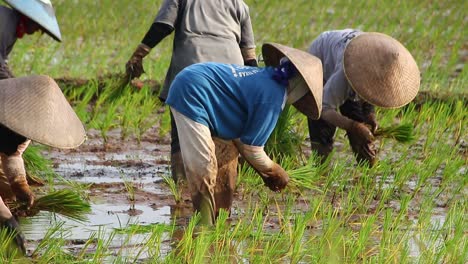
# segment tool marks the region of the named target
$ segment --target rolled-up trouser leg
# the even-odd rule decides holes
[[[172,178],[176,183],[180,180],[185,180],[186,178],[184,167],[183,159],[181,154],[180,151],[180,146],[177,128],[174,118],[171,111],[170,117],[171,119],[171,174]]]
[[[225,209],[230,215],[230,210],[232,205],[235,187],[238,173],[237,174],[237,169],[239,153],[233,141],[228,141],[213,137],[213,140],[215,144],[216,151],[216,155],[218,171],[216,179],[215,194],[216,207],[215,214],[218,218],[220,208],[221,209]]]
[[[171,108],[172,113],[178,128],[178,135],[180,143],[181,151],[184,162],[186,175],[188,184],[191,191],[193,207],[195,211],[200,212],[201,216],[201,224],[213,225],[215,221],[215,216],[216,204],[214,196],[214,191],[216,183],[217,167],[217,162],[215,152],[215,145],[212,139],[210,131],[208,127],[192,120],[183,115],[176,110]]]
[[[311,150],[317,154],[321,163],[325,162],[329,155],[333,150],[334,137],[336,129],[335,126],[322,119],[314,120],[309,118],[308,121],[309,134],[311,143]]]

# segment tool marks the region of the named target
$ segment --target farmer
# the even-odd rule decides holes
[[[336,127],[346,130],[350,144],[358,163],[367,163],[372,166],[376,159],[376,153],[373,147],[374,135],[378,125],[376,119],[374,106],[389,108],[395,108],[403,106],[413,100],[418,91],[420,83],[420,75],[417,64],[405,47],[396,40],[386,35],[379,33],[367,33],[352,29],[323,32],[312,43],[308,51],[319,58],[323,65],[324,88],[323,93],[323,106],[321,116],[318,120],[308,119],[309,131],[312,151],[316,153],[323,163],[332,151]]]
[[[85,133],[83,125],[63,95],[56,83],[49,76],[39,75],[25,77],[0,80],[0,134],[0,147],[1,167],[3,171],[0,175],[0,228],[5,228],[15,233],[15,241],[22,251],[25,252],[24,241],[17,222],[3,201],[11,198],[9,194],[13,193],[13,199],[23,202],[29,207],[34,203],[34,197],[27,182],[22,153],[31,140],[53,147],[66,149],[78,147],[85,139]]]
[[[268,187],[274,191],[281,191],[287,185],[289,178],[284,169],[270,159],[264,151],[264,146],[274,127],[286,103],[291,104],[304,114],[311,118],[318,118],[321,109],[322,87],[322,70],[320,60],[302,51],[273,43],[263,45],[262,48],[267,68],[249,67],[232,64],[211,63],[201,63],[190,66],[181,71],[173,81],[166,103],[170,106],[178,131],[188,184],[191,192],[194,209],[201,214],[201,223],[211,225],[216,220],[217,205],[213,194],[217,179],[217,159],[212,137],[218,137],[225,140],[234,140],[238,150],[248,163],[254,167]]]
[[[59,28],[52,5],[49,0],[35,0],[25,1],[5,0],[13,9],[4,6],[0,6],[0,79],[13,78],[14,76],[9,67],[7,62],[8,56],[17,40],[22,38],[26,34],[32,34],[38,31],[46,32],[48,34],[57,41],[61,41],[61,36]]]
[[[144,73],[142,60],[159,42],[174,31],[173,52],[170,66],[168,70],[160,97],[163,102],[167,99],[170,85],[177,74],[185,67],[195,63],[204,62],[210,62],[232,63],[242,65],[257,66],[254,38],[248,7],[242,0],[227,0],[213,1],[191,0],[165,0],[162,5],[152,25],[126,65],[127,72],[130,76],[137,77]],[[176,125],[171,114],[171,172],[174,180],[185,178]]]

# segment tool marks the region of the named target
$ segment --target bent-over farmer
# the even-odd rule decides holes
[[[85,131],[81,122],[65,98],[55,81],[48,76],[38,75],[0,80],[0,152],[2,173],[0,173],[0,228],[6,228],[15,233],[15,241],[23,252],[25,252],[24,241],[17,222],[4,202],[5,199],[16,199],[25,203],[30,207],[34,202],[34,197],[27,182],[22,154],[31,140],[48,146],[65,149],[78,147],[85,139]]]
[[[5,6],[0,6],[0,79],[13,78],[14,76],[8,65],[8,56],[12,50],[17,40],[22,38],[26,34],[32,34],[38,31],[45,32],[57,41],[61,42],[61,34],[59,28],[51,2],[48,0],[35,0],[25,1],[3,0],[12,7],[12,9]]]
[[[308,124],[312,151],[316,152],[321,162],[325,161],[333,149],[334,137],[336,127],[346,130],[350,144],[358,163],[367,163],[372,166],[376,159],[376,154],[373,144],[377,124],[374,107],[397,108],[405,105],[414,99],[419,89],[420,83],[420,74],[417,64],[406,48],[396,40],[384,34],[372,32],[367,33],[352,29],[322,32],[312,43],[308,51],[322,60],[324,77],[323,104],[321,116],[318,120],[309,119]]]
[[[164,0],[153,23],[141,42],[136,49],[126,65],[127,73],[133,77],[139,77],[143,72],[143,60],[159,42],[174,31],[173,49],[171,61],[160,96],[163,103],[167,98],[169,89],[174,78],[184,68],[192,64],[202,62],[211,62],[230,63],[242,65],[257,66],[254,37],[248,6],[241,0],[226,0],[214,1],[192,0]],[[176,125],[171,114],[171,168],[172,178],[176,180],[185,178]]]
[[[214,143],[211,137],[218,137],[225,140],[234,140],[239,152],[245,159],[260,175],[267,186],[274,191],[281,191],[287,185],[289,177],[283,168],[271,160],[264,151],[264,145],[272,132],[286,103],[294,105],[298,110],[311,118],[318,118],[321,110],[322,86],[322,69],[320,61],[315,57],[305,52],[278,44],[268,42],[262,48],[267,67],[263,68],[217,63],[202,63],[189,66],[179,73],[173,82],[166,102],[170,107],[178,129],[182,155],[195,211],[200,212],[202,224],[213,224],[216,218],[217,206],[214,196],[214,188],[216,184],[217,162]]]

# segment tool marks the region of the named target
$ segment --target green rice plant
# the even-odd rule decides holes
[[[150,87],[143,87],[139,94],[141,98],[139,104],[141,105],[137,108],[139,109],[139,114],[135,118],[134,122],[134,126],[136,130],[136,137],[139,142],[143,134],[149,130],[153,126],[157,123],[158,118],[163,118],[159,116],[161,115],[155,113],[155,109],[161,109],[164,107],[160,100],[158,99],[150,93]]]
[[[135,195],[135,187],[134,183],[130,180],[124,177],[123,178],[123,183],[125,187],[127,193],[127,197],[130,202],[130,210],[134,210],[135,208],[135,200],[136,202]]]
[[[9,230],[5,228],[0,228],[0,262],[3,263],[15,263],[20,262],[19,259],[20,259],[22,255],[21,251],[16,245],[14,242],[14,236],[15,234]]]
[[[411,124],[399,124],[401,125],[397,125],[386,127],[379,127],[375,133],[374,135],[378,137],[380,137],[391,138],[403,143],[411,142],[415,140],[415,137],[413,131],[413,125]]]
[[[117,126],[116,116],[117,116],[118,105],[113,103],[111,103],[108,108],[107,108],[105,113],[101,113],[95,118],[90,122],[91,127],[98,128],[104,141],[104,143],[107,143],[108,138],[107,136],[107,132],[111,129]]]
[[[57,175],[52,167],[52,161],[44,157],[40,152],[46,150],[46,147],[40,145],[30,144],[26,150],[23,154],[23,158],[27,175],[28,177],[28,181],[34,183],[43,184],[45,179],[50,176],[55,176]]]
[[[56,213],[78,221],[86,221],[87,219],[86,213],[87,214],[91,212],[91,207],[89,203],[81,198],[78,194],[74,192],[69,190],[64,189],[53,192],[47,194],[35,200],[33,205],[30,210],[33,211],[47,211]]]
[[[162,177],[167,186],[168,186],[171,193],[174,198],[174,201],[177,203],[175,204],[180,204],[182,200],[182,190],[173,179],[171,176],[167,176],[163,175]]]
[[[158,115],[159,121],[159,129],[158,134],[160,138],[163,138],[167,136],[171,131],[171,125],[170,112],[170,108],[167,106],[165,111],[162,114]]]
[[[76,261],[76,258],[64,249],[66,243],[66,239],[64,234],[68,230],[64,226],[64,222],[58,222],[49,227],[43,239],[39,243],[31,255],[32,259],[40,259],[41,263],[54,263],[55,261],[59,261],[63,263],[68,263]]]
[[[298,164],[305,160],[301,147],[304,140],[303,135],[298,134],[295,128],[295,126],[297,119],[294,117],[298,116],[297,111],[290,106],[291,105],[286,105],[277,122],[275,128],[269,138],[265,146],[265,150],[268,155],[275,157],[281,162],[284,158],[288,158],[295,157],[295,163]]]
[[[122,96],[127,94],[127,90],[128,91],[135,88],[130,86],[129,84],[131,80],[129,75],[125,73],[119,73],[114,75],[110,78],[107,78],[106,80],[108,84],[106,86],[106,101],[111,102],[112,102],[118,99]]]
[[[295,169],[286,171],[290,177],[290,181],[287,186],[291,186],[293,188],[303,188],[320,192],[324,192],[317,186],[318,181],[317,172],[317,168],[309,164],[302,167]]]

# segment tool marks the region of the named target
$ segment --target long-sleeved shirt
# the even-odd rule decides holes
[[[354,29],[345,29],[343,30],[336,30],[323,32],[313,41],[308,50],[308,52],[319,58],[322,62],[323,68],[324,87],[323,89],[322,112],[331,109],[335,110],[344,103],[347,99],[358,100],[358,97],[349,84],[344,73],[343,60],[344,52],[347,44],[356,36],[363,33]]]
[[[170,66],[167,73],[163,89],[160,96],[164,100],[166,99],[171,83],[177,74],[186,67],[192,64],[202,62],[211,62],[230,63],[242,65],[244,64],[241,48],[255,48],[253,32],[248,7],[242,0],[227,0],[215,1],[193,0],[165,0],[162,5],[155,19],[154,23],[162,23],[174,28],[174,33],[173,52]]]

